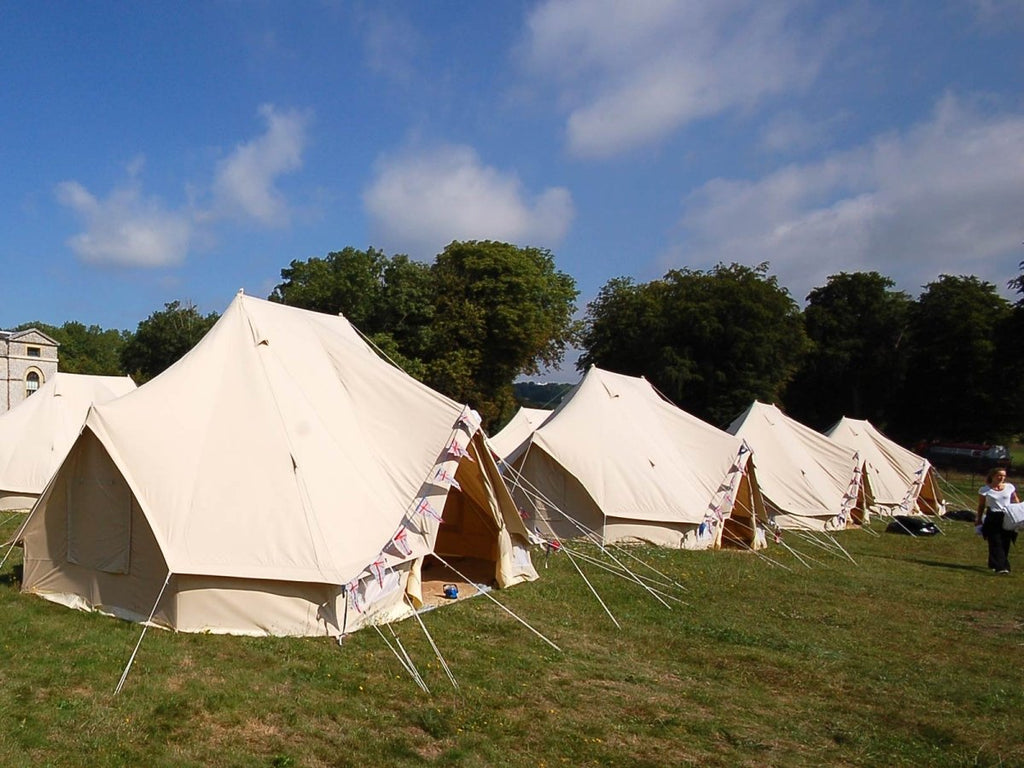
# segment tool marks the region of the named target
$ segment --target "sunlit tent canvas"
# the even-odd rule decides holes
[[[506,457],[522,444],[529,436],[536,429],[552,414],[552,410],[525,407],[521,407],[509,422],[496,434],[488,438],[488,443],[496,455],[502,458]]]
[[[750,452],[743,441],[699,420],[662,398],[646,379],[621,375],[593,367],[540,427],[508,457],[508,476],[516,497],[542,537],[571,538],[591,532],[603,542],[643,541],[666,546],[698,549],[729,545],[753,547],[758,545],[756,520],[764,513]]]
[[[860,458],[854,452],[787,416],[777,406],[755,402],[728,427],[728,432],[744,439],[753,450],[757,461],[758,479],[770,517],[780,529],[840,530],[863,521],[870,499],[870,488],[863,477]]]
[[[913,514],[942,515],[945,510],[945,501],[937,483],[934,469],[928,460],[899,445],[887,437],[868,421],[844,417],[826,433],[832,440],[858,453],[869,481],[873,500],[873,509],[882,514]]]
[[[296,309],[239,295],[203,340],[177,364],[133,393],[92,410],[70,454],[23,527],[24,590],[72,606],[102,611],[180,630],[283,635],[338,635],[367,624],[402,617],[428,597],[422,586],[432,563],[483,567],[483,580],[503,587],[536,577],[527,549],[527,532],[484,444],[475,413],[423,385],[379,358],[344,318]]]
[[[31,396],[0,418],[0,510],[28,509],[32,506],[64,459],[78,435],[91,405],[110,401],[135,389],[135,383],[128,377],[83,375],[58,372]]]

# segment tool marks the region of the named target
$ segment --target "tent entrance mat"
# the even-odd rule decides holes
[[[421,572],[422,595],[424,607],[432,607],[475,596],[478,592],[477,588],[463,577],[467,577],[475,583],[489,589],[493,586],[495,567],[494,561],[467,557],[449,557],[445,558],[459,573],[433,557],[427,556],[424,561]],[[458,597],[454,600],[445,596],[445,585],[455,585]]]

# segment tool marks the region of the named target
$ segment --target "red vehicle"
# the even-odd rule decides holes
[[[949,467],[974,470],[983,472],[994,467],[1003,467],[1009,469],[1011,465],[1011,454],[1005,445],[937,441],[918,445],[918,452],[938,467]]]

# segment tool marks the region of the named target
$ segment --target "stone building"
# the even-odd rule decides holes
[[[47,382],[58,371],[58,342],[35,328],[18,331],[0,331],[0,416],[23,401]]]

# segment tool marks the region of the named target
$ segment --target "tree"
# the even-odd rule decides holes
[[[120,361],[120,351],[130,335],[127,331],[121,331],[113,329],[105,330],[97,325],[88,326],[76,321],[69,321],[58,327],[39,322],[24,323],[17,326],[16,330],[35,328],[45,333],[58,342],[59,371],[70,373],[96,375],[122,375],[123,371]]]
[[[893,290],[894,281],[874,271],[831,275],[825,286],[811,290],[803,316],[811,347],[797,375],[787,389],[785,400],[789,414],[816,429],[826,428],[844,416],[870,419],[884,430],[894,406],[894,397],[901,389],[906,367],[906,338],[911,300],[907,294]]]
[[[997,294],[994,285],[972,276],[943,275],[928,285],[910,311],[910,350],[902,406],[894,422],[897,432],[906,440],[938,438],[977,441],[1006,438],[1014,426],[1006,417],[1006,408],[1021,398],[1020,382],[1007,388],[1003,373],[1004,365],[1017,355],[1013,347],[1000,349],[998,333],[1011,316],[1010,303]]]
[[[203,316],[192,303],[183,306],[178,300],[165,304],[165,310],[155,312],[146,319],[140,322],[134,335],[124,344],[120,354],[122,368],[140,385],[158,375],[183,356],[196,345],[220,317],[216,312]]]
[[[558,364],[567,346],[575,340],[577,327],[573,320],[577,290],[573,278],[555,268],[554,257],[548,250],[489,241],[452,242],[436,259],[431,269],[435,293],[434,318],[427,382],[454,398],[475,405],[489,426],[509,417],[517,407],[511,384],[519,374],[538,374],[541,366]]]
[[[676,404],[695,415],[716,424],[727,423],[755,399],[778,401],[808,345],[797,305],[764,264],[753,267],[720,264],[708,272],[687,269],[670,271],[663,279],[638,286],[623,277],[608,282],[588,308],[582,345],[585,350],[578,365],[581,371],[593,364],[621,373],[644,376]]]
[[[1022,274],[1008,281],[1007,287],[1017,292],[1021,297],[1016,304],[1019,306],[1024,306],[1024,261],[1020,261],[1018,268],[1020,269]]]
[[[522,373],[536,373],[541,365],[557,362],[574,338],[575,284],[571,277],[556,270],[552,254],[545,250],[487,241],[481,242],[454,242],[428,266],[401,255],[388,257],[380,251],[349,248],[303,262],[293,260],[269,298],[278,302],[323,312],[342,313],[386,355],[419,379],[447,395],[477,408],[488,426],[508,417],[516,406],[511,383]]]

